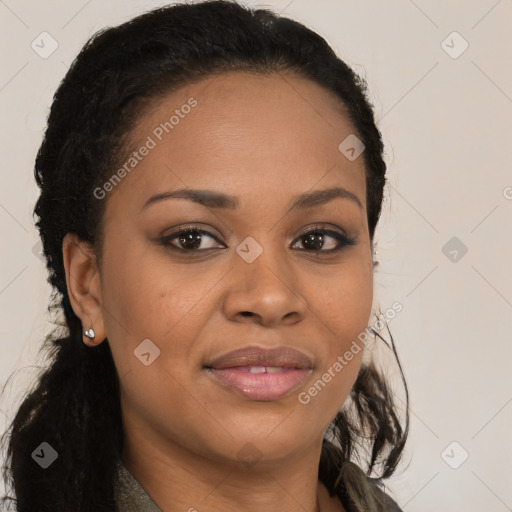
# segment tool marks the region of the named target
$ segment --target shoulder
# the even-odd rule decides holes
[[[384,512],[403,512],[396,502],[382,489],[375,482],[370,484],[373,488],[373,492],[375,493],[375,497],[379,507],[377,510]]]
[[[114,487],[114,492],[116,504],[116,512],[162,512],[150,497],[141,485],[125,466],[120,459],[116,466],[117,472]]]
[[[357,465],[350,462],[344,464],[344,477],[342,480],[342,500],[347,512],[403,512],[399,506],[387,492],[384,485],[376,479],[369,478]]]

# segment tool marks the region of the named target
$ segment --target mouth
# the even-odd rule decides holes
[[[313,369],[313,362],[307,355],[295,349],[288,347],[279,347],[271,349],[264,349],[253,346],[231,352],[212,361],[204,367],[208,375],[224,387],[252,400],[269,401],[276,400],[284,397],[300,387]]]

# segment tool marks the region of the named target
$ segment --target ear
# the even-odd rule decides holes
[[[102,342],[106,337],[103,312],[99,270],[97,266],[97,260],[91,245],[83,241],[75,233],[67,233],[63,240],[62,248],[68,294],[72,308],[81,321],[82,325],[82,334],[85,345],[95,346]],[[84,331],[93,327],[95,336],[93,341],[84,335]]]

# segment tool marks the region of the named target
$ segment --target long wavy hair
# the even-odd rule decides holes
[[[323,38],[301,24],[264,9],[252,9],[231,1],[216,0],[190,4],[179,4],[151,10],[119,26],[100,30],[85,44],[56,91],[43,140],[36,157],[34,175],[41,192],[34,209],[53,292],[49,310],[64,312],[52,333],[45,338],[42,348],[47,350],[49,361],[22,402],[3,437],[8,439],[4,476],[15,496],[5,495],[1,501],[16,505],[18,512],[83,512],[114,511],[115,465],[122,451],[123,441],[118,375],[107,340],[92,348],[83,344],[83,326],[73,310],[68,297],[62,250],[63,237],[72,232],[88,243],[101,255],[101,223],[106,201],[98,201],[93,194],[94,189],[107,181],[126,147],[131,131],[148,101],[157,99],[187,83],[230,70],[244,70],[261,74],[292,72],[319,84],[336,95],[345,106],[357,134],[363,143],[369,232],[371,241],[381,212],[386,169],[381,138],[367,94],[367,82],[338,57]],[[409,427],[407,388],[392,336],[390,342],[378,335],[388,346],[399,367],[406,394],[405,415],[398,406],[384,373],[371,361],[363,365],[347,401],[330,426],[331,439],[324,439],[319,468],[319,478],[333,495],[338,495],[343,503],[355,503],[362,510],[373,510],[362,480],[380,482],[394,472],[402,454]],[[33,462],[32,453],[44,440],[58,452],[58,460],[45,470]]]

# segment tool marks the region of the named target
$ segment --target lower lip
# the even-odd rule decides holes
[[[240,394],[253,400],[275,400],[283,397],[299,387],[312,370],[292,368],[276,373],[249,373],[246,368],[233,367],[220,369],[208,368],[207,373],[229,388]]]

